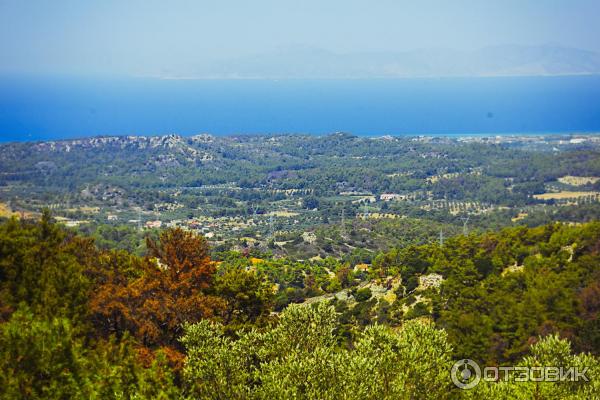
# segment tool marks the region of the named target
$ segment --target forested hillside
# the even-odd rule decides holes
[[[142,257],[123,250],[97,248],[93,240],[57,225],[46,212],[39,221],[10,219],[0,225],[0,389],[1,398],[273,398],[376,399],[499,398],[592,398],[600,396],[600,324],[600,223],[569,225],[555,223],[534,228],[518,227],[487,234],[450,236],[444,243],[404,246],[376,255],[371,266],[355,267],[338,259],[305,262],[249,252],[211,253],[205,238],[175,227],[148,239]],[[587,366],[590,382],[553,383],[549,382],[483,382],[470,392],[456,388],[449,377],[453,363],[462,358],[471,358],[485,365],[542,365]]]
[[[370,264],[368,252],[375,253],[405,244],[422,244],[437,240],[440,232],[449,237],[464,230],[482,232],[520,224],[535,226],[555,221],[584,222],[600,218],[600,136],[559,135],[510,137],[360,137],[342,133],[323,136],[295,135],[245,136],[149,136],[103,137],[57,141],[0,144],[0,216],[38,217],[45,208],[51,209],[58,221],[97,238],[99,246],[117,247],[141,254],[145,251],[143,236],[150,231],[166,227],[182,227],[204,235],[217,251],[249,249],[296,259],[336,257],[351,257]],[[389,233],[398,230],[411,233],[400,236]]]

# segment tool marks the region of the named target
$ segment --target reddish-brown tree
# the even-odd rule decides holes
[[[209,257],[207,242],[204,238],[178,228],[162,232],[158,241],[147,240],[149,255],[144,259],[133,262],[142,270],[140,276],[123,280],[123,271],[116,271],[107,277],[107,281],[96,289],[91,302],[91,307],[95,324],[106,334],[131,332],[143,345],[154,348],[166,346],[174,348],[178,347],[177,338],[182,334],[181,327],[183,322],[196,322],[201,319],[219,316],[225,305],[223,300],[210,293],[215,266]],[[109,256],[105,261],[109,265],[116,265],[121,263],[114,263]]]

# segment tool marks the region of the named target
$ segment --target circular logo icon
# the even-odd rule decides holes
[[[480,382],[481,376],[481,370],[478,364],[472,360],[468,359],[462,359],[454,364],[451,370],[451,378],[453,383],[458,387],[466,390],[470,389],[474,387]]]

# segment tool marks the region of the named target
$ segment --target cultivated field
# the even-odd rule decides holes
[[[555,199],[553,200],[575,199],[585,197],[592,197],[597,200],[600,195],[600,192],[580,191],[560,191],[562,192],[537,194],[532,197],[541,200],[548,200]]]
[[[574,186],[583,186],[589,184],[593,184],[599,181],[600,177],[583,177],[571,176],[567,175],[558,179],[558,182]]]

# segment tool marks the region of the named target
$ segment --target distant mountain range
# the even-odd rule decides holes
[[[526,46],[504,45],[483,48],[475,51],[459,51],[444,49],[426,49],[395,53],[381,52],[336,53],[318,48],[299,46],[281,48],[273,52],[203,65],[191,70],[188,76],[167,76],[171,78],[302,78],[392,78],[415,77],[532,76],[578,75],[600,74],[600,53],[554,45]]]

